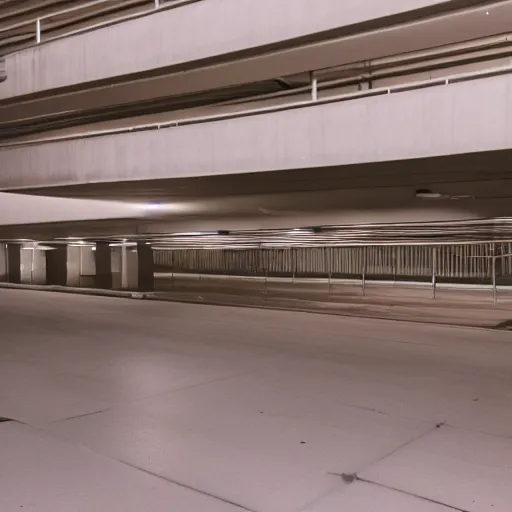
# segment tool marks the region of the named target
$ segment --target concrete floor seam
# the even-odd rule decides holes
[[[80,414],[56,420],[49,423],[49,425],[54,425],[52,424],[64,422],[91,416],[103,413],[104,412],[110,411],[113,407],[110,407],[96,411]]]
[[[245,506],[227,499],[188,485],[182,482],[177,481],[137,466],[130,463],[122,460],[114,459],[114,460],[131,468],[152,476],[159,479],[178,486],[203,495],[219,501],[224,503],[238,508],[245,512],[258,512]]]
[[[512,493],[509,485],[512,424],[510,367],[512,344],[492,342],[509,336],[394,323],[268,312],[138,303],[55,293],[50,302],[45,294],[2,291],[3,319],[0,416],[24,420],[1,425],[0,448],[6,462],[0,469],[6,492],[0,492],[0,509],[12,511],[35,504],[42,510],[97,510],[180,510],[283,512],[347,510],[432,511],[508,511]],[[435,343],[434,350],[415,344],[358,342],[354,336]],[[356,474],[374,484],[345,485],[342,474]],[[11,489],[7,483],[16,478],[23,484]],[[427,503],[430,498],[452,507]],[[243,506],[235,508],[221,499]],[[18,318],[17,309],[28,313]]]
[[[463,509],[446,503],[413,493],[391,486],[387,485],[360,477],[356,473],[353,477],[353,482],[360,482],[380,487],[407,495],[430,503],[444,507],[448,509],[454,510],[458,512],[472,512],[467,509]],[[352,483],[351,481],[346,483]]]
[[[433,433],[442,427],[446,424],[444,422],[437,424],[411,439],[410,439],[396,447],[387,453],[363,467],[360,470],[353,473],[337,473],[331,472],[327,474],[331,475],[341,477],[344,481],[351,484],[353,480],[357,479],[357,475],[397,453],[397,452],[406,447]]]
[[[191,491],[235,507],[245,512],[259,512],[227,499],[189,485],[182,482],[176,481],[154,472],[148,470],[121,459],[114,458],[95,450],[88,446],[81,443],[77,443],[70,439],[55,434],[43,427],[28,424],[23,422],[19,422],[40,433],[59,441],[79,448],[102,458],[110,460],[164,481],[166,482]],[[81,415],[82,417],[87,416],[91,416],[100,413],[104,411],[97,411],[99,412],[89,414]],[[18,422],[16,420],[7,419],[7,422]]]

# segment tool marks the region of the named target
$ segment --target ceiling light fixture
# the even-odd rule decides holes
[[[442,193],[431,191],[433,190],[427,189],[418,189],[415,194],[416,198],[423,199],[439,199],[443,197]]]

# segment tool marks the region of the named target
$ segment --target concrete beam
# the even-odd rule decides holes
[[[269,80],[281,76],[357,62],[479,38],[506,33],[510,30],[509,21],[512,17],[512,2],[507,1],[474,9],[453,12],[442,16],[428,17],[414,23],[400,24],[385,30],[370,30],[346,37],[338,37],[319,43],[294,47],[285,51],[267,52],[216,64],[199,67],[184,71],[178,66],[176,70],[167,69],[159,74],[155,72],[148,78],[138,79],[134,77],[120,83],[92,83],[85,85],[78,91],[68,92],[64,89],[26,101],[17,101],[17,96],[0,103],[0,127],[12,121],[50,115],[54,120],[57,113],[98,108],[110,108],[114,105],[143,102],[156,98],[174,97],[247,83]],[[26,85],[32,78],[33,68],[18,68],[16,73],[21,84]],[[193,114],[194,108],[185,112],[168,113],[152,118],[156,122],[172,119],[175,114],[179,119]],[[41,47],[41,51],[46,52],[52,47],[50,43]],[[116,120],[106,124],[111,126],[126,122]],[[0,96],[7,93],[5,84],[0,89]],[[65,72],[60,69],[55,69],[55,73]],[[152,122],[148,119],[139,118],[145,122]],[[65,133],[73,129],[64,129]]]
[[[218,121],[154,130],[56,142],[0,150],[0,189],[31,188],[92,183],[220,175],[339,166],[509,149],[512,145],[512,110],[506,106],[512,104],[512,74],[352,100]]]
[[[17,244],[7,244],[5,247],[5,254],[4,261],[6,266],[5,269],[5,273],[7,282],[17,284],[21,283],[21,245]]]
[[[138,218],[144,217],[147,213],[143,206],[111,201],[86,200],[12,194],[0,192],[0,226],[17,226],[31,224],[56,223]],[[4,166],[0,163],[0,169],[4,170]]]
[[[364,2],[357,0],[278,0],[210,0],[194,3],[175,9],[158,11],[151,15],[105,28],[35,46],[7,57],[6,66],[9,79],[0,90],[0,99],[7,98],[140,72],[175,66],[307,36],[423,8],[451,3],[445,0],[368,0]]]

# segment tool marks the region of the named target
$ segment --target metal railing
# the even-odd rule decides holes
[[[264,277],[266,286],[268,279],[273,277],[297,279],[319,278],[327,281],[330,292],[333,279],[346,279],[360,281],[363,296],[370,282],[423,283],[431,287],[432,299],[436,298],[439,283],[472,284],[489,289],[494,305],[498,300],[499,283],[512,284],[512,242],[478,243],[462,245],[432,245],[414,246],[398,245],[386,246],[334,247],[262,249],[195,249],[154,251],[154,262],[158,269],[164,272],[220,276]]]
[[[369,97],[387,95],[440,86],[448,86],[453,84],[498,76],[512,73],[512,65],[495,68],[491,68],[480,71],[453,75],[445,77],[402,84],[390,87],[385,87],[319,98],[317,92],[317,83],[313,79],[311,86],[311,99],[307,100],[233,112],[177,119],[161,122],[128,126],[117,128],[82,132],[65,135],[0,144],[0,149],[34,145],[45,143],[66,141],[142,131],[166,129],[209,122],[213,122],[290,110],[314,106],[360,99]]]
[[[60,16],[91,8],[97,5],[107,4],[110,0],[92,0],[81,5],[66,9],[61,10],[47,15],[36,18],[35,23],[35,40],[37,44],[41,43],[42,29],[42,23],[46,20],[51,18]],[[33,24],[33,20],[22,23],[10,28],[20,28],[23,26],[29,26]],[[5,29],[9,31],[9,28]]]
[[[77,30],[71,30],[63,34],[43,40],[43,36],[44,28],[43,23],[47,20],[61,16],[87,10],[97,6],[107,5],[111,5],[111,0],[90,0],[80,5],[60,10],[32,19],[14,24],[0,29],[0,35],[4,35],[19,29],[25,27],[33,27],[33,40],[35,44],[39,44],[83,32],[122,22],[151,14],[158,9],[164,9],[173,8],[201,0],[151,0],[153,7],[137,13],[118,17],[104,22],[96,23],[81,28]],[[109,9],[104,9],[97,14],[102,15],[108,14]],[[82,21],[80,17],[75,23],[79,23]],[[133,2],[133,6],[136,6],[137,2]],[[131,7],[130,3],[125,7]]]

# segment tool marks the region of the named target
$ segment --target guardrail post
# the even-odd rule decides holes
[[[327,250],[328,254],[328,276],[329,292],[331,292],[332,288],[332,248],[328,248]]]
[[[367,256],[367,246],[363,247],[363,252],[362,273],[362,295],[365,296],[366,294],[366,276]]]
[[[313,72],[310,73],[311,91],[311,100],[313,101],[317,101],[318,97],[318,81]]]
[[[174,254],[174,250],[172,250],[171,253],[171,287],[173,291],[175,287],[175,269]]]
[[[31,264],[30,271],[30,283],[31,285],[34,284],[34,276],[35,256],[35,244],[31,249],[31,259],[30,266]]]
[[[295,284],[295,281],[297,269],[297,256],[296,252],[294,248],[291,248],[292,254],[292,284]]]
[[[436,299],[436,284],[437,264],[437,248],[433,246],[433,250],[432,277],[432,299]]]
[[[36,21],[36,42],[38,45],[41,41],[41,21],[39,17]]]
[[[497,296],[496,275],[496,245],[497,244],[493,243],[492,248],[492,277],[493,299],[493,305],[497,305]]]
[[[265,251],[263,248],[263,254],[267,253],[266,263],[264,262],[265,269],[264,288],[264,293],[265,299],[267,299],[268,293],[268,276],[270,259],[270,255],[269,251]],[[265,260],[265,258],[262,259]]]

